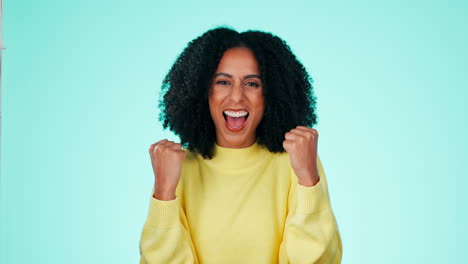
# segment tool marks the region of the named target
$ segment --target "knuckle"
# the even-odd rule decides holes
[[[158,144],[155,149],[155,151],[160,153],[164,151],[166,149],[164,145],[160,145]]]
[[[150,145],[149,148],[150,151],[154,150],[155,147],[157,147],[157,143],[154,143]]]
[[[172,149],[170,147],[166,146],[165,145],[163,152],[163,153],[167,153],[166,154],[171,152]]]

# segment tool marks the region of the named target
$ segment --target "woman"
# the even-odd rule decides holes
[[[151,193],[148,215],[142,231],[140,245],[140,263],[244,263],[341,263],[342,243],[336,220],[331,207],[326,178],[317,150],[318,131],[310,127],[316,123],[315,106],[316,102],[309,75],[284,41],[270,33],[255,31],[238,32],[228,27],[218,27],[207,32],[190,42],[178,58],[163,81],[160,120],[181,138],[181,144],[164,139],[151,145],[149,150],[156,182]]]

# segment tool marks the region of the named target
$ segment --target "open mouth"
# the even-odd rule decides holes
[[[226,114],[223,110],[223,118],[224,116],[226,126],[230,131],[237,132],[243,129],[249,116],[249,115],[248,111],[247,114],[242,116],[235,116]]]
[[[223,116],[227,123],[228,120],[227,119],[227,113],[226,115],[223,111]],[[248,118],[249,114],[248,112],[246,116],[245,115],[245,120]]]

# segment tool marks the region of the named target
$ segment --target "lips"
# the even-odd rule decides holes
[[[249,117],[249,113],[247,111],[247,115],[242,117],[233,117],[229,116],[229,117],[223,112],[223,116],[225,120],[225,124],[227,129],[232,132],[238,132],[242,130],[245,126],[247,122],[247,118]],[[243,122],[240,120],[244,119]],[[242,122],[242,124],[239,123]]]
[[[227,123],[227,116],[224,112],[223,110],[223,113],[222,113],[225,120]],[[245,122],[249,116],[249,113],[247,113],[246,117],[245,115],[246,119]]]

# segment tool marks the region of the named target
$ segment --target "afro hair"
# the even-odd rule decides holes
[[[317,123],[316,108],[316,97],[313,90],[312,79],[302,64],[295,56],[286,42],[277,36],[267,32],[255,30],[250,30],[240,33],[228,26],[219,26],[206,32],[189,42],[172,66],[163,80],[158,106],[160,110],[159,119],[162,123],[164,130],[168,128],[180,137],[180,142],[182,146],[193,152],[201,154],[205,158],[212,159],[216,137],[215,126],[210,114],[208,101],[209,89],[213,76],[225,50],[236,47],[246,47],[252,50],[259,64],[263,89],[265,108],[264,115],[256,130],[256,139],[259,144],[265,147],[271,152],[285,152],[282,145],[285,133],[299,125],[311,127]]]

